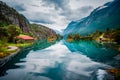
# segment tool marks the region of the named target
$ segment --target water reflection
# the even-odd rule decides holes
[[[34,51],[39,50],[40,50],[48,47],[56,43],[56,41],[54,42],[47,42],[47,40],[38,40],[40,41],[36,41],[33,46],[28,47],[23,49],[11,60],[5,65],[1,68],[0,69],[0,76],[8,75],[7,74],[7,72],[6,71],[10,69],[22,68],[24,66],[20,65],[22,66],[15,64],[18,63],[20,64],[27,61],[21,59],[24,59],[27,55],[27,53],[28,55],[31,50],[36,50]]]
[[[75,52],[77,51],[82,53],[82,54],[87,56],[91,58],[91,59],[95,61],[104,62],[111,61],[115,55],[116,56],[118,53],[118,51],[114,49],[107,47],[105,47],[105,46],[94,41],[82,41],[78,42],[71,42],[73,43],[64,42],[64,43],[68,48],[70,51]]]
[[[104,72],[105,73],[105,68],[112,67],[98,62],[93,61],[91,57],[92,53],[96,56],[98,54],[94,52],[93,49],[97,49],[97,47],[93,46],[93,44],[89,42],[89,46],[88,44],[84,42],[79,43],[69,43],[61,41],[61,42],[55,44],[43,49],[42,48],[44,47],[40,47],[46,44],[47,45],[49,44],[43,43],[43,45],[40,43],[39,45],[38,43],[33,46],[32,49],[27,52],[25,51],[21,53],[25,55],[24,56],[20,55],[18,60],[15,58],[12,63],[6,66],[7,67],[6,71],[7,75],[3,76],[0,77],[0,80],[103,80],[102,78],[106,77],[104,75],[104,74],[96,74],[100,71]],[[16,68],[11,67],[12,66],[20,66]],[[100,51],[103,47],[101,46]],[[89,51],[90,51],[90,53],[88,53]],[[94,60],[94,55],[93,58]],[[96,77],[99,76],[101,77]],[[89,47],[90,49],[88,49]],[[99,57],[98,58],[99,60]],[[100,78],[102,79],[99,79]]]
[[[56,43],[57,41],[48,42],[47,40],[38,40],[40,41],[36,41],[33,46],[33,49],[34,51],[43,49],[48,47]]]

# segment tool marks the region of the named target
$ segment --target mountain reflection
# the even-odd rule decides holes
[[[115,55],[116,56],[118,53],[118,51],[114,49],[107,47],[104,45],[98,43],[94,41],[78,41],[80,42],[76,41],[78,42],[75,41],[71,43],[65,42],[64,40],[64,43],[68,48],[70,51],[75,52],[81,52],[81,54],[85,55],[91,58],[92,60],[97,61],[104,62],[111,61]]]

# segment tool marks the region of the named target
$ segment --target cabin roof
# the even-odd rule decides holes
[[[26,40],[35,40],[33,37],[25,35],[20,35],[18,36],[15,37],[21,39]]]

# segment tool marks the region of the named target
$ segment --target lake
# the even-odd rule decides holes
[[[105,69],[113,67],[118,67],[120,66],[118,61],[114,58],[118,53],[118,51],[112,48],[96,42],[92,41],[82,41],[69,43],[63,40],[62,40],[58,42],[52,42],[50,43],[46,41],[40,41],[36,42],[33,46],[27,49],[24,49],[10,61],[1,69],[0,74],[0,80],[106,80],[112,77],[105,71]]]

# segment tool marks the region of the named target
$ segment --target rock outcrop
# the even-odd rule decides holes
[[[27,34],[36,38],[43,39],[47,38],[47,37],[52,35],[56,36],[56,32],[49,28],[45,26],[41,25],[34,24],[30,24],[26,17],[24,15],[20,14],[14,9],[10,7],[5,3],[1,1],[0,2],[0,27],[4,26],[2,25],[7,25],[11,24],[18,25],[16,26],[20,27],[21,31],[26,34]]]

